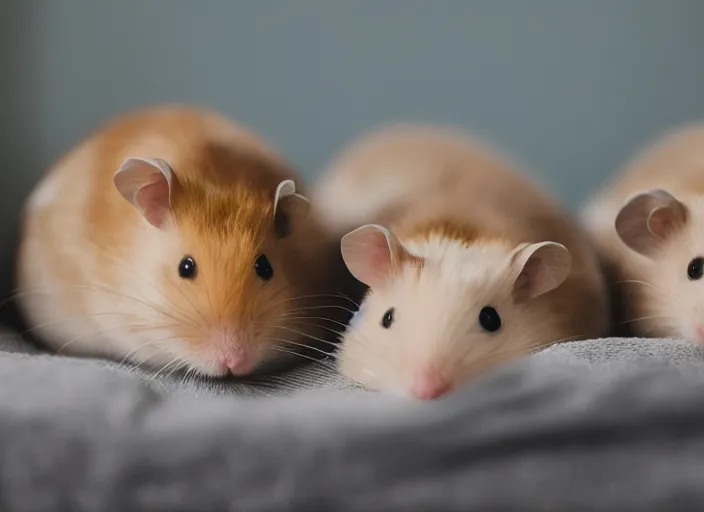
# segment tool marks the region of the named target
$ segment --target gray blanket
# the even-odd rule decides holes
[[[306,366],[272,381],[249,384],[206,383],[153,375],[103,362],[42,355],[6,335],[0,363],[0,437],[0,511],[144,511],[413,510],[627,511],[702,510],[704,487],[704,351],[696,346],[664,340],[610,339],[564,344],[500,367],[441,400],[424,404],[354,389],[323,363]]]

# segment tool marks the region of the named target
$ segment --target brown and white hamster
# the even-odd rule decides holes
[[[434,399],[453,389],[474,375],[498,363],[563,340],[597,337],[604,333],[609,324],[604,284],[595,255],[582,232],[565,212],[504,160],[460,130],[422,125],[397,125],[370,132],[342,153],[319,182],[313,196],[334,230],[359,226],[341,239],[342,255],[351,273],[370,289],[344,336],[338,360],[341,373],[369,388],[422,399]]]
[[[583,221],[589,230],[611,277],[614,301],[619,307],[616,320],[624,335],[677,338],[704,344],[704,281],[700,281],[704,273],[704,221],[704,125],[691,124],[679,127],[651,142],[620,170],[583,209]]]
[[[48,347],[65,353],[126,359],[166,369],[184,368],[206,376],[249,375],[267,362],[280,361],[329,331],[325,319],[335,318],[343,310],[326,307],[335,301],[340,268],[344,271],[337,240],[332,239],[309,213],[309,201],[295,191],[299,175],[258,136],[208,109],[183,105],[159,105],[127,113],[111,121],[64,156],[36,188],[26,203],[18,265],[20,306],[31,328]]]

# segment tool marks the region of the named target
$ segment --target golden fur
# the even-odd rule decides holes
[[[180,365],[212,376],[223,373],[218,361],[234,349],[247,351],[256,363],[267,362],[284,351],[293,352],[328,333],[330,319],[345,319],[333,309],[341,271],[336,245],[312,217],[297,226],[290,236],[277,240],[272,226],[275,188],[285,178],[295,179],[300,192],[301,182],[297,173],[256,135],[209,110],[169,104],[131,112],[108,123],[61,159],[34,192],[25,211],[18,273],[22,307],[32,327],[50,347],[70,353],[125,357],[155,365]],[[113,174],[127,157],[161,158],[168,162],[177,178],[171,193],[172,216],[165,229],[156,229],[114,188]],[[264,283],[252,270],[259,254],[266,254],[275,271],[272,280]],[[182,256],[194,257],[199,271],[194,281],[179,279],[177,269]],[[219,345],[214,339],[222,332],[234,340]]]

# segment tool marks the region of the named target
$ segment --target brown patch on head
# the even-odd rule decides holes
[[[274,219],[274,196],[276,187],[280,181],[290,176],[280,165],[259,155],[209,143],[189,159],[177,163],[174,170],[178,183],[174,191],[172,202],[174,221],[193,255],[208,274],[202,276],[207,292],[213,322],[234,322],[241,325],[253,321],[261,305],[257,299],[263,294],[268,296],[263,283],[258,281],[252,268],[259,254],[265,254],[273,262],[275,230]]]
[[[273,214],[274,192],[278,183],[292,174],[281,166],[255,153],[238,151],[234,148],[220,145],[208,144],[189,159],[180,163],[182,167],[197,168],[198,172],[174,169],[180,185],[175,192],[172,206],[177,219],[187,217],[195,221],[198,230],[206,230],[215,234],[226,236],[243,227],[261,229],[263,224],[271,225]]]
[[[228,237],[243,230],[257,232],[262,232],[265,227],[272,228],[273,204],[273,190],[259,189],[250,186],[245,182],[234,182],[225,186],[216,187],[209,183],[201,183],[191,182],[178,186],[173,198],[172,207],[175,221],[179,225],[187,224],[198,233],[206,233],[221,237]]]
[[[440,219],[425,222],[414,226],[408,233],[406,238],[411,239],[426,239],[432,236],[437,236],[465,243],[467,245],[474,243],[478,240],[488,238],[485,234],[481,233],[479,229],[465,222],[460,222],[448,219]]]
[[[394,273],[398,273],[404,268],[409,266],[414,267],[420,272],[424,267],[425,263],[425,259],[419,256],[415,255],[411,253],[402,246],[397,252],[397,256],[396,263],[392,269]]]

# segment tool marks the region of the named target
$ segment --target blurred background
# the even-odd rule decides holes
[[[645,142],[676,124],[697,119],[704,113],[704,0],[274,0],[124,0],[109,2],[90,0],[6,0],[0,3],[0,77],[2,137],[0,141],[1,249],[0,295],[10,290],[18,214],[23,199],[50,163],[100,124],[121,111],[156,102],[185,101],[211,106],[259,131],[312,180],[338,149],[363,131],[391,121],[421,121],[462,126],[501,146],[532,169],[570,209],[576,209],[610,172]]]

